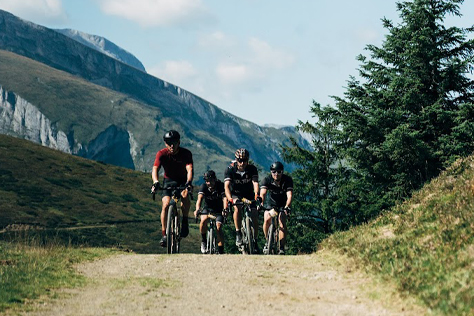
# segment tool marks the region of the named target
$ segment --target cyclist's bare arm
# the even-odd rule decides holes
[[[159,167],[155,166],[153,166],[152,172],[152,176],[153,184],[158,183],[159,181],[158,173],[159,171]],[[154,187],[151,189],[153,190],[156,188]]]
[[[195,217],[197,217],[197,214],[201,207],[203,196],[203,194],[198,194],[197,200],[196,203],[196,209],[194,213]]]
[[[267,191],[267,189],[265,188],[261,188],[260,191],[260,196],[262,200],[262,204],[264,203]]]
[[[193,179],[193,164],[191,163],[192,164],[188,164],[186,165],[187,177],[187,181],[188,183],[192,183]]]
[[[232,197],[230,189],[230,181],[228,180],[224,182],[225,193],[227,200],[231,200],[232,198]]]
[[[290,207],[292,202],[293,191],[289,190],[291,191],[287,191],[287,199],[285,207]]]
[[[252,181],[253,183],[254,190],[255,196],[255,200],[259,195],[259,185],[258,181]]]

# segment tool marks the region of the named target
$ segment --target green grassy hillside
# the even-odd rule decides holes
[[[157,244],[161,235],[161,228],[159,220],[160,200],[153,201],[150,195],[151,178],[150,174],[104,164],[60,152],[26,141],[0,134],[0,239],[6,240],[27,238],[48,241],[53,239],[70,244],[97,246],[111,246],[124,248],[139,252],[163,253],[163,249]],[[183,248],[189,252],[197,252],[199,246],[192,244],[192,240],[197,239],[197,228],[193,227],[189,241],[184,241]]]
[[[323,247],[336,250],[355,258],[357,262],[371,273],[375,272],[384,278],[395,282],[402,293],[417,297],[437,314],[450,315],[474,315],[474,155],[455,163],[447,170],[417,193],[409,200],[393,209],[369,224],[360,226],[343,233],[336,234],[324,242]]]

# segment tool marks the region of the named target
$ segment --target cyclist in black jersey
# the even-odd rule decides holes
[[[201,213],[200,232],[202,237],[201,244],[201,251],[203,254],[207,252],[206,246],[207,248],[206,238],[207,230],[208,214],[211,213],[216,216],[217,239],[218,243],[218,250],[220,254],[224,254],[224,242],[222,228],[224,220],[223,211],[227,201],[225,194],[224,185],[221,181],[217,179],[215,172],[212,170],[208,170],[203,177],[205,183],[202,184],[199,191],[194,214],[196,218],[201,207],[202,209]],[[205,207],[201,206],[203,201],[205,202]]]
[[[285,254],[284,248],[286,240],[287,229],[286,220],[291,210],[291,206],[293,193],[293,181],[291,177],[283,173],[284,167],[282,163],[277,161],[270,166],[271,174],[264,178],[260,187],[260,196],[263,202],[267,204],[271,208],[283,208],[283,211],[281,212],[279,217],[280,229],[279,237],[280,241],[280,249],[279,254]],[[268,237],[268,230],[271,222],[271,218],[269,211],[265,211],[264,216],[263,231],[266,238]]]
[[[258,176],[258,169],[253,165],[249,164],[249,153],[245,148],[240,148],[235,153],[235,159],[237,160],[226,169],[224,183],[226,197],[229,202],[243,198],[250,200],[256,200],[260,203]],[[234,206],[234,212],[233,216],[236,232],[236,245],[241,247],[242,241],[241,225],[242,217],[241,206]],[[253,222],[256,236],[258,232],[258,216],[256,207],[252,207],[252,218]]]

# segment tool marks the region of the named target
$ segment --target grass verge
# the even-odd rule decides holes
[[[323,243],[321,247],[335,250],[354,258],[358,265],[370,273],[374,273],[396,284],[398,291],[404,295],[419,298],[434,314],[447,315],[474,315],[474,211],[474,156],[460,160],[414,195],[411,199],[387,212],[372,222],[352,229],[346,232],[336,233]]]
[[[55,289],[77,287],[85,284],[86,279],[75,272],[73,265],[82,262],[104,257],[113,253],[116,251],[111,249],[89,248],[76,248],[53,245],[45,246],[39,246],[16,243],[9,243],[0,241],[0,293],[0,314],[9,310],[21,310],[29,308],[28,303],[45,295],[53,297]]]

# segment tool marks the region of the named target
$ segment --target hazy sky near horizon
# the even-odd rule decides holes
[[[356,55],[368,53],[363,49],[369,44],[381,45],[387,32],[382,26],[381,18],[386,17],[397,22],[396,0],[320,0],[316,1],[300,0],[287,1],[279,0],[40,0],[0,0],[0,8],[24,19],[51,28],[68,28],[104,37],[136,56],[144,65],[148,73],[185,89],[235,115],[261,125],[266,124],[295,125],[300,120],[304,121],[311,120],[310,108],[313,100],[325,105],[334,105],[330,95],[342,96],[349,77],[358,75]],[[467,0],[461,7],[462,18],[447,18],[448,23],[463,27],[474,25],[474,0]]]

